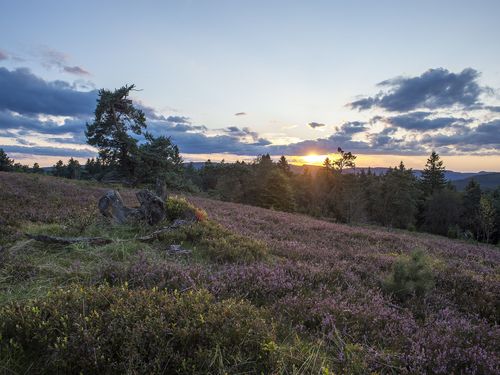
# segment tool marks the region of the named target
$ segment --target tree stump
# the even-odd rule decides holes
[[[119,224],[124,224],[131,221],[144,220],[150,225],[154,225],[160,222],[166,218],[166,214],[164,201],[149,190],[142,190],[136,193],[136,196],[141,206],[137,208],[130,208],[125,206],[119,192],[115,190],[109,190],[99,200],[98,205],[100,212],[106,217],[110,218]]]

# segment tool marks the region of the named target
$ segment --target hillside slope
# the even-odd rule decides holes
[[[45,292],[77,282],[83,289],[106,283],[111,289],[101,291],[109,299],[135,299],[126,309],[140,315],[143,304],[133,292],[151,290],[206,292],[214,300],[204,307],[193,307],[174,291],[173,297],[182,308],[178,314],[193,318],[178,334],[194,336],[188,345],[199,345],[195,351],[174,346],[168,363],[189,363],[195,371],[175,367],[174,373],[201,373],[209,367],[213,373],[325,373],[327,368],[338,373],[480,373],[495,374],[500,370],[499,348],[500,252],[496,247],[447,239],[443,237],[378,228],[341,225],[304,216],[196,197],[187,197],[193,204],[206,210],[210,219],[227,229],[199,226],[181,233],[173,233],[150,244],[134,242],[135,235],[149,228],[116,228],[96,218],[96,200],[106,187],[43,176],[0,173],[0,244],[8,254],[0,265],[0,307],[22,302],[29,297],[36,297],[38,306],[47,306]],[[388,292],[384,283],[396,262],[403,260],[414,250],[423,250],[433,273],[433,285],[425,295],[409,295],[402,299]],[[118,243],[98,248],[79,246],[42,246],[26,240],[21,233],[26,231],[33,232],[98,234],[118,239]],[[149,332],[161,345],[173,345],[170,338],[165,341],[136,323],[146,318],[134,318],[127,323],[128,312],[103,327],[116,327],[106,335],[114,335],[124,324],[134,324],[132,332]],[[82,369],[83,348],[78,335],[69,334],[72,351],[80,354],[70,369]],[[169,245],[178,243],[193,250],[192,256],[174,257],[164,251]],[[155,351],[143,348],[133,352],[134,366],[145,357],[151,364]],[[16,310],[10,306],[5,314],[14,326],[31,326],[28,318],[18,322]],[[41,351],[40,358],[73,358],[67,352]],[[216,307],[210,328],[201,328],[208,318],[210,303]],[[99,319],[109,318],[101,302],[94,302]],[[115,363],[108,365],[106,352],[99,369],[121,368]],[[133,190],[120,189],[129,204],[133,201]],[[13,369],[12,360],[2,361],[2,344],[0,340],[0,364]],[[64,308],[72,309],[70,294],[64,294]],[[114,354],[118,363],[132,354],[124,352],[123,357]],[[136,339],[128,337],[127,349],[135,345]],[[122,285],[125,281],[132,295],[124,294]],[[85,299],[91,304],[95,296],[91,290]],[[206,297],[195,295],[194,300],[201,305]],[[81,300],[78,296],[74,311],[81,311]],[[125,367],[142,373],[145,367]],[[259,256],[246,257],[248,250]],[[41,328],[37,335],[47,334]],[[26,307],[23,314],[33,311]],[[156,321],[156,315],[146,321]]]
[[[453,185],[460,191],[465,190],[466,186],[472,179],[479,183],[482,189],[494,189],[500,186],[500,173],[485,173],[483,174],[478,174],[474,176],[459,180],[453,181]]]

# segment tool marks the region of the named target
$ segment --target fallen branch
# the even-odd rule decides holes
[[[170,226],[162,228],[148,235],[136,238],[136,240],[140,241],[141,242],[149,242],[154,240],[160,235],[164,233],[166,233],[179,228],[183,226],[189,225],[193,223],[193,221],[180,219],[176,219]]]
[[[111,239],[100,237],[61,237],[45,235],[36,235],[26,234],[27,237],[34,240],[42,242],[60,244],[68,245],[78,243],[85,243],[93,245],[103,245],[108,244],[114,241]]]
[[[38,241],[48,243],[61,244],[66,245],[78,243],[86,243],[92,245],[103,245],[115,242],[114,240],[102,237],[61,237],[45,235],[42,234],[34,235],[26,233],[26,237]],[[157,238],[160,234],[168,232],[193,223],[193,221],[177,219],[169,226],[163,228],[151,233],[151,234],[133,239],[125,240],[120,241],[131,241],[136,240],[142,242],[148,242]]]

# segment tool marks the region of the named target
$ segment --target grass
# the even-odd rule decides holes
[[[106,190],[101,186],[41,176],[0,173],[0,301],[0,367],[15,373],[93,372],[120,373],[170,373],[259,373],[287,374],[396,373],[497,373],[500,365],[498,361],[500,280],[500,255],[497,248],[423,234],[372,227],[346,226],[297,215],[195,197],[172,197],[168,204],[176,216],[195,211],[202,221],[164,234],[148,244],[136,239],[170,223],[164,222],[155,227],[132,225],[116,226],[99,217],[96,208],[97,198]],[[113,243],[103,246],[77,244],[69,246],[43,244],[24,238],[24,233],[66,236],[100,236],[113,239]],[[433,284],[422,293],[413,293],[413,282],[420,279],[408,261],[416,248],[426,252],[424,276],[432,274]],[[410,291],[401,298],[390,288],[383,288],[398,267],[405,270],[403,277],[396,278]],[[167,251],[173,243],[193,251],[187,255],[172,255]],[[129,205],[134,205],[134,190],[123,189],[119,192]],[[59,326],[67,314],[79,325]],[[94,352],[103,354],[104,358],[95,360]],[[67,337],[69,348],[61,348]],[[86,325],[85,335],[77,328]],[[82,300],[87,307],[82,314]]]

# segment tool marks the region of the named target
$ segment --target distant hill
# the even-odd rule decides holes
[[[500,173],[483,173],[479,173],[474,175],[466,178],[453,181],[454,186],[460,191],[464,190],[468,183],[473,179],[478,183],[479,183],[482,189],[493,189],[500,186]]]
[[[500,173],[494,172],[486,172],[482,171],[477,173],[464,172],[446,171],[445,174],[446,179],[452,181],[456,181],[474,177],[475,178],[480,176],[489,175],[500,175]],[[386,167],[380,167],[366,168],[362,168],[350,169],[346,169],[344,173],[360,173],[363,171],[367,172],[370,169],[371,172],[377,175],[381,175],[386,173],[390,169]],[[322,167],[313,165],[292,165],[292,171],[299,174],[303,172],[306,167],[314,174]],[[414,174],[418,177],[420,177],[422,170],[413,170]]]

